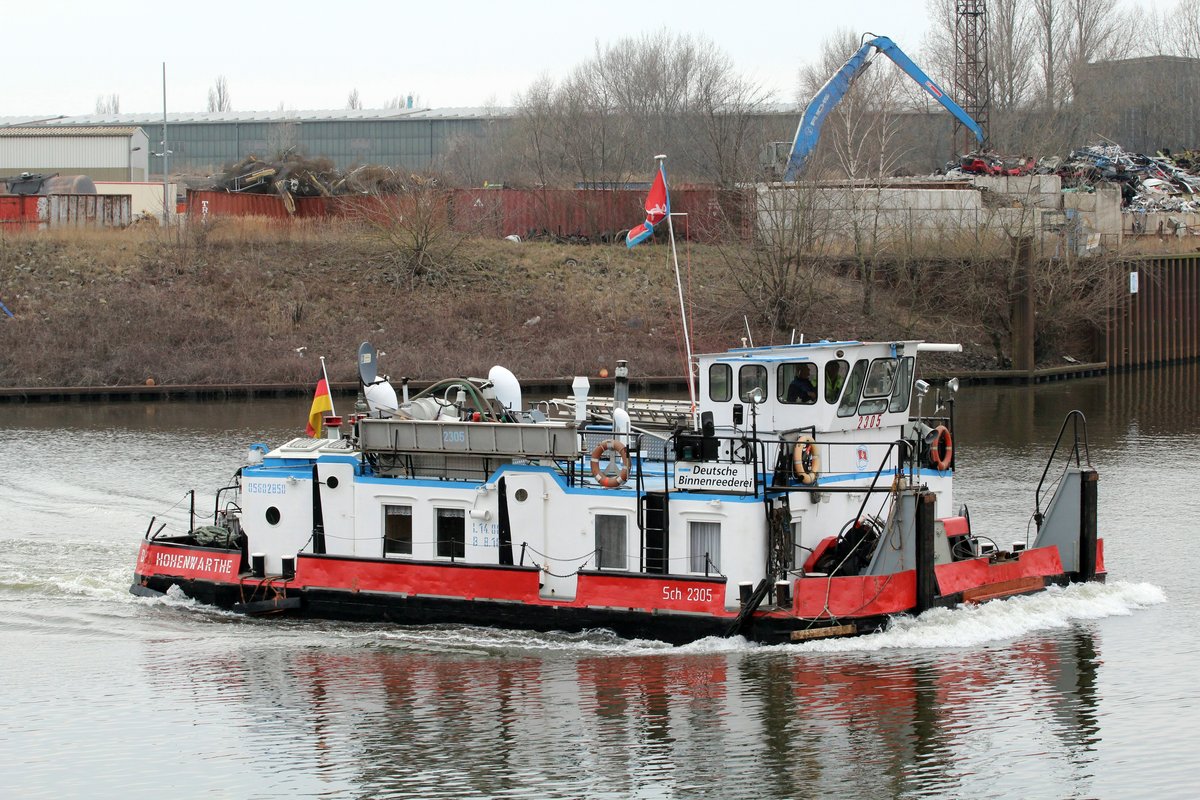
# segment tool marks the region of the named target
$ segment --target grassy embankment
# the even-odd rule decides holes
[[[438,282],[414,281],[383,242],[351,224],[275,225],[253,220],[224,220],[202,234],[137,227],[121,231],[50,231],[0,235],[0,298],[16,316],[0,320],[0,386],[29,387],[158,384],[312,384],[324,354],[332,381],[353,381],[357,344],[368,339],[383,351],[382,372],[427,380],[456,375],[483,375],[492,364],[503,363],[524,379],[593,374],[625,357],[634,376],[681,375],[683,362],[676,288],[667,247],[580,246],[476,240],[461,247]],[[905,310],[903,301],[882,291],[870,320],[858,313],[861,295],[854,281],[831,275],[821,277],[820,301],[807,310],[802,334],[808,338],[909,338],[979,340],[983,337],[970,321],[936,320]],[[789,336],[769,333],[743,294],[734,287],[724,258],[712,247],[681,245],[680,254],[697,353],[737,345],[745,333],[742,316],[747,313],[757,345]]]

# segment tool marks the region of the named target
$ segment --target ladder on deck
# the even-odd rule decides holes
[[[666,491],[647,491],[639,494],[639,518],[642,530],[642,568],[645,573],[664,574],[669,572],[668,531],[668,496]]]

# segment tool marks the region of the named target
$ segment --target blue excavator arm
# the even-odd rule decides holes
[[[985,139],[983,129],[887,36],[868,39],[821,88],[806,106],[797,129],[784,177],[785,181],[793,181],[815,148],[826,117],[843,99],[855,79],[863,72],[875,52],[882,52],[888,57],[973,133],[981,147]]]

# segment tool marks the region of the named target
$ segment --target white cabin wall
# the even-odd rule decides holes
[[[349,463],[321,461],[317,465],[322,516],[327,553],[333,555],[364,555],[363,546],[359,546],[357,540],[362,533],[355,524],[354,494],[355,490],[354,475],[354,465]],[[363,542],[367,550],[378,552],[378,544]],[[331,479],[335,486],[330,485]]]
[[[308,542],[312,532],[312,485],[310,480],[291,477],[268,477],[243,476],[241,492],[241,525],[247,536],[251,553],[260,552],[266,554],[265,567],[268,574],[280,574],[283,556],[293,556]],[[272,525],[266,521],[267,511],[273,507],[279,511],[279,523]]]

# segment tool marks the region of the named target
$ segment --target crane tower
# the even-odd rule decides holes
[[[968,115],[978,122],[985,134],[984,145],[988,144],[990,133],[989,117],[990,109],[990,84],[987,45],[988,38],[986,0],[956,0],[955,32],[954,95]],[[978,145],[972,132],[960,122],[955,120],[953,142],[959,153],[964,153],[974,150]]]

